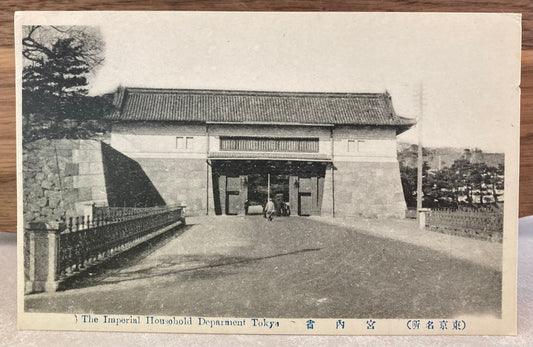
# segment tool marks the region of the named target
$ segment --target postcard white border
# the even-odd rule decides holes
[[[116,12],[17,12],[15,16],[15,29],[17,120],[17,198],[18,284],[18,329],[39,330],[109,331],[197,333],[234,334],[286,334],[339,335],[516,335],[516,282],[518,218],[519,141],[520,135],[520,94],[519,90],[520,80],[520,55],[521,37],[508,38],[515,40],[516,50],[510,53],[510,59],[515,59],[516,92],[514,96],[516,108],[509,111],[509,121],[515,132],[506,139],[505,162],[505,192],[502,285],[502,319],[479,317],[411,317],[423,321],[431,320],[437,322],[443,319],[450,320],[464,320],[467,324],[467,330],[440,329],[428,330],[422,328],[418,330],[408,330],[406,326],[408,319],[344,319],[346,329],[340,330],[335,328],[337,318],[325,319],[308,318],[286,319],[266,318],[270,321],[278,321],[280,326],[272,330],[248,325],[244,327],[220,327],[208,328],[195,324],[186,326],[174,325],[123,324],[117,325],[100,323],[88,324],[75,323],[83,313],[73,314],[31,313],[24,311],[23,227],[22,200],[22,169],[21,74],[22,58],[21,29],[22,25],[38,24],[69,25],[88,25],[102,19],[102,15],[118,14]],[[181,12],[120,12],[120,18],[128,18],[132,20],[149,20],[155,14],[166,17],[181,15]],[[520,32],[521,14],[447,14],[445,15],[466,16],[466,19],[474,20],[480,16],[506,16],[517,25],[517,31]],[[433,16],[437,21],[440,13],[404,13],[400,14],[368,13],[352,13],[353,16],[374,16],[378,21],[384,15],[417,16]],[[316,323],[312,330],[305,328],[307,319],[313,319]],[[367,329],[368,320],[376,321],[374,330]],[[305,16],[307,13],[284,13],[283,15]],[[128,318],[129,315],[113,315],[111,309],[108,316]],[[240,12],[241,16],[253,15],[253,13]],[[172,319],[172,317],[158,316],[162,318]],[[216,12],[222,16],[226,12]],[[244,318],[249,323],[252,318]],[[92,316],[104,317],[100,314]],[[199,320],[193,316],[191,320]],[[325,17],[331,14],[323,13]],[[230,319],[223,316],[223,320]]]

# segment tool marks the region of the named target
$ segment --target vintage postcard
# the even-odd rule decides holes
[[[511,335],[516,333],[516,268],[518,191],[521,16],[517,14],[152,12],[18,12],[15,17],[17,77],[18,225],[18,322],[21,329],[251,334],[427,335]]]

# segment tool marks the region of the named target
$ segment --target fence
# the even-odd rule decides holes
[[[92,205],[92,215],[95,220],[95,224],[99,219],[106,219],[110,220],[117,219],[123,219],[131,217],[140,217],[146,215],[153,214],[166,211],[173,208],[172,206],[140,207],[120,207],[100,206]],[[71,221],[75,223],[75,218]],[[69,222],[71,220],[69,217]]]
[[[30,223],[30,227],[25,232],[25,248],[26,292],[53,291],[57,290],[60,283],[69,277],[82,271],[104,259],[108,258],[173,228],[185,222],[182,205],[168,207],[144,208],[127,209],[123,208],[107,208],[95,211],[94,215],[69,218],[66,222]]]
[[[503,211],[490,209],[434,209],[429,212],[426,217],[426,227],[430,229],[440,231],[451,234],[476,238],[493,241],[502,242],[503,232]]]

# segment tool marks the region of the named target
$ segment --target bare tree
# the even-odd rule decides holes
[[[46,26],[36,25],[34,26],[23,26],[22,52],[26,65],[37,64],[42,64],[51,59],[57,58],[52,48],[55,43],[60,39],[68,39],[72,41],[73,46],[81,47],[80,54],[80,58],[86,62],[92,72],[94,72],[102,65],[104,58],[104,51],[105,45],[98,27],[80,26]]]
[[[102,64],[104,59],[104,42],[98,28],[85,26],[44,26],[36,25],[23,27],[22,52],[24,59],[24,64],[22,78],[22,99],[23,131],[24,139],[29,141],[40,138],[89,137],[96,131],[102,131],[101,126],[94,126],[90,120],[101,120],[103,116],[112,106],[109,98],[102,96],[88,96],[89,75],[95,73]],[[76,121],[78,126],[72,127],[72,120]]]

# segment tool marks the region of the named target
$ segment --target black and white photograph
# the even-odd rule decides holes
[[[411,335],[511,335],[516,333],[516,250],[518,210],[520,14],[389,13],[89,12],[19,12],[16,16],[17,81],[18,257],[19,326],[23,329],[253,334]]]

